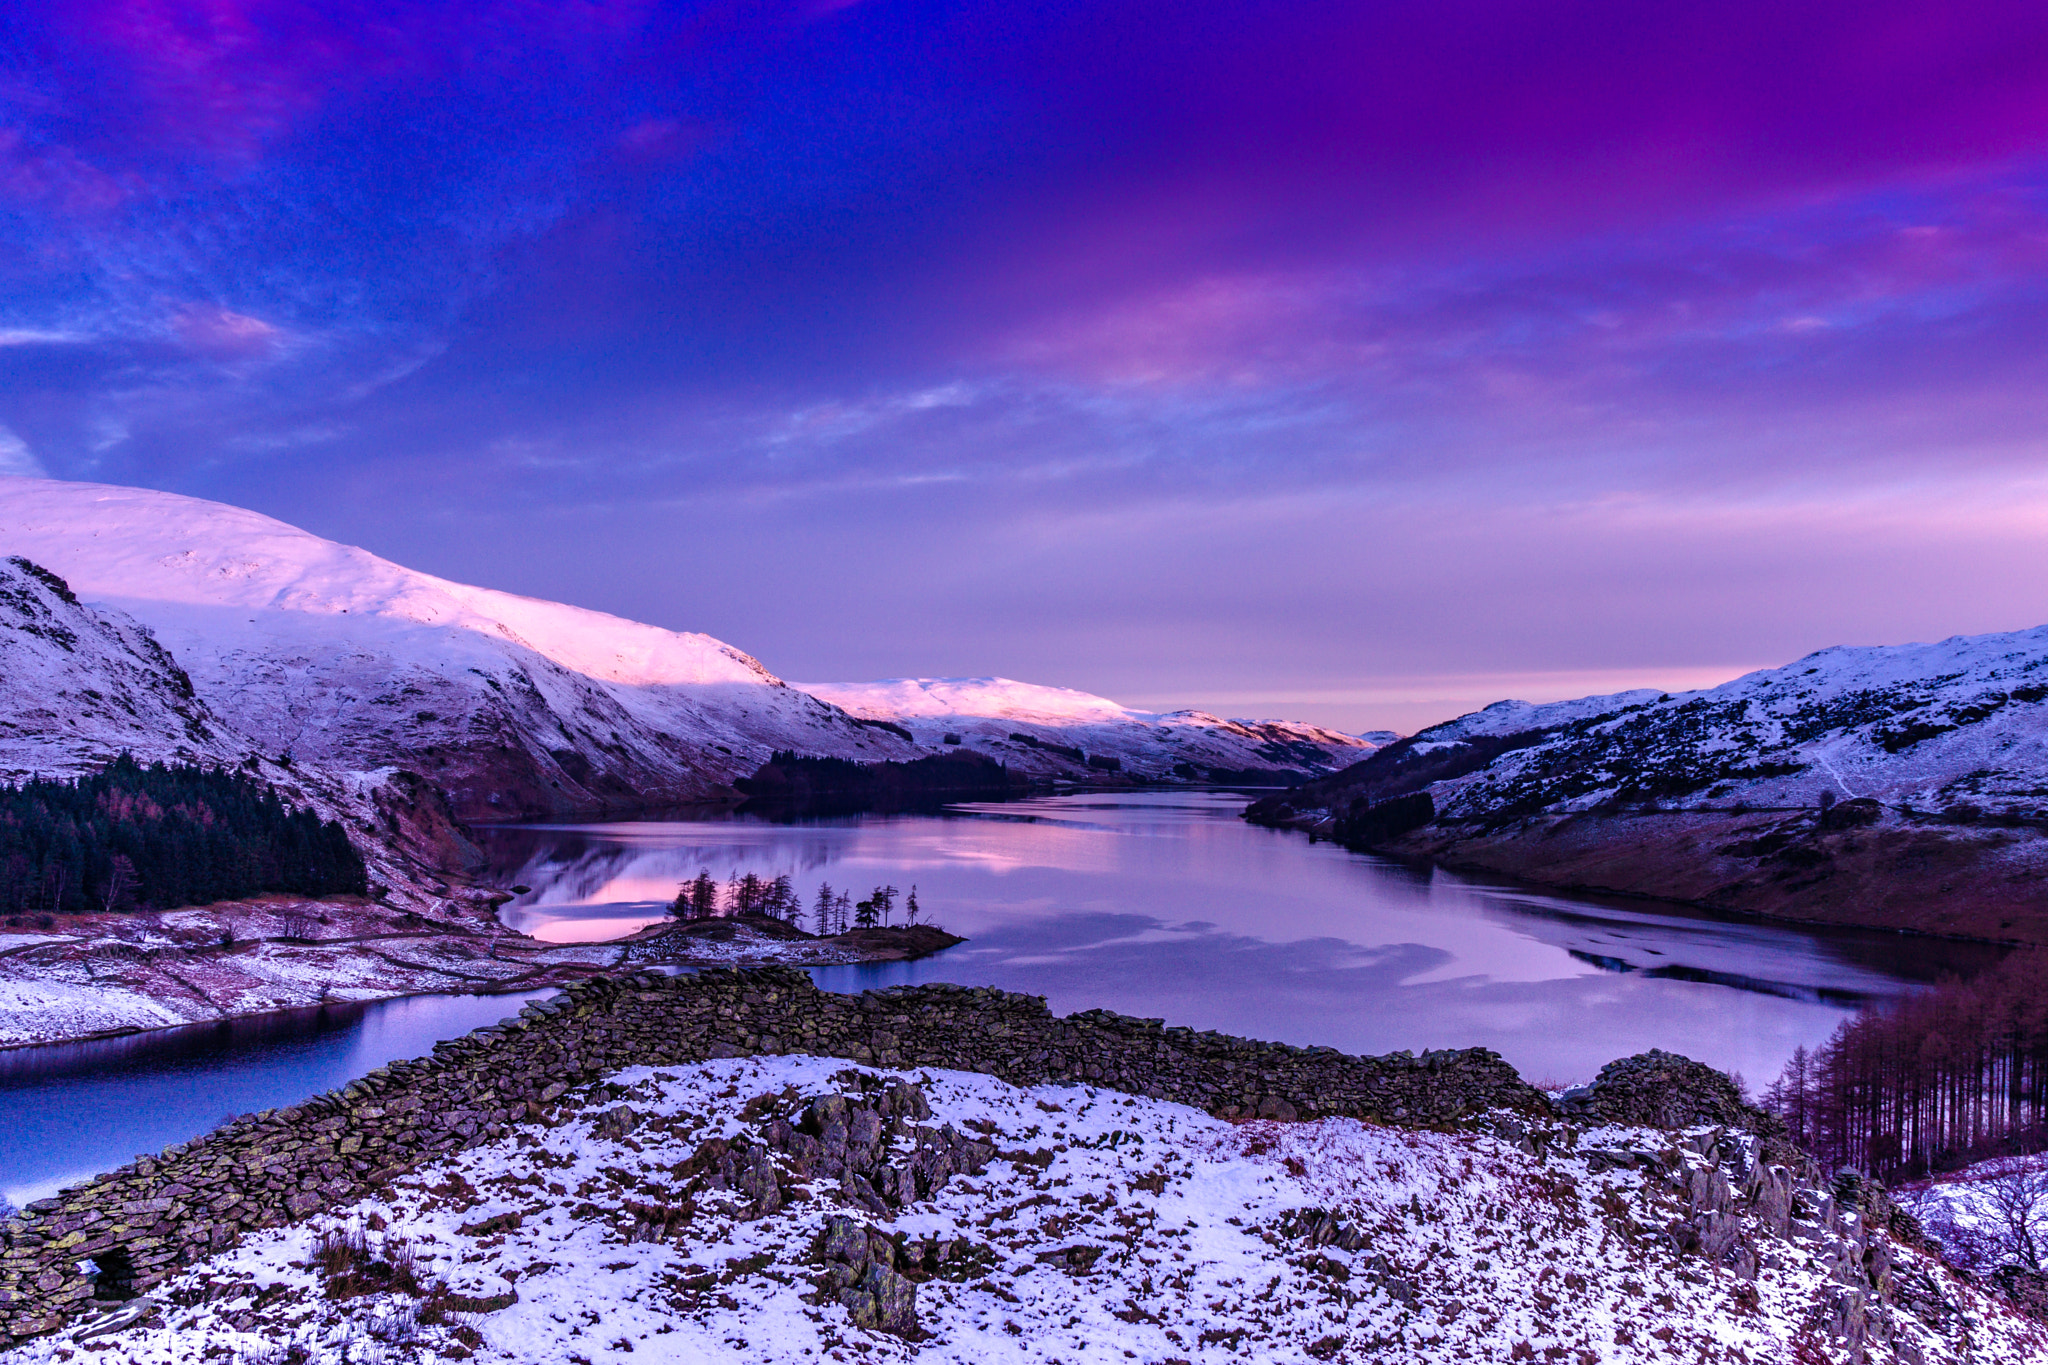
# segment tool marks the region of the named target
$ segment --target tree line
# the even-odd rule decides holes
[[[799,926],[806,916],[805,905],[787,874],[768,879],[751,872],[734,875],[723,884],[712,877],[708,869],[702,869],[696,877],[682,885],[669,908],[672,916],[685,920],[754,914],[766,915]],[[826,937],[853,929],[891,925],[901,895],[905,926],[919,924],[923,913],[914,885],[906,896],[892,885],[878,886],[867,897],[855,902],[851,892],[838,890],[822,881],[808,911],[814,933]]]
[[[273,891],[317,896],[368,892],[365,863],[339,824],[287,805],[268,784],[237,771],[186,765],[140,764],[125,754],[99,773],[71,780],[34,780],[15,786],[0,784],[0,915],[71,914],[200,905]]]
[[[1827,1043],[1814,1050],[1800,1048],[1762,1099],[1765,1107],[1782,1119],[1791,1139],[1834,1166],[1854,1166],[1887,1181],[1954,1169],[1987,1157],[2048,1150],[2048,951],[2022,950],[1969,981],[1952,980],[1888,1006],[1867,1008],[1841,1025]]]

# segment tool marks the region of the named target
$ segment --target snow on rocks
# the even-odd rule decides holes
[[[1181,1106],[1083,1086],[1018,1087],[962,1071],[885,1071],[811,1057],[767,1057],[626,1070],[566,1098],[553,1119],[401,1176],[377,1197],[244,1242],[158,1286],[128,1325],[25,1343],[9,1359],[59,1362],[103,1342],[137,1365],[195,1362],[656,1361],[1204,1362],[1257,1361],[2031,1361],[2048,1347],[2039,1327],[1949,1275],[1913,1247],[1888,1248],[1887,1276],[1932,1298],[1917,1312],[1858,1297],[1829,1237],[1770,1239],[1751,1268],[1683,1249],[1665,1225],[1676,1185],[1714,1168],[1725,1133],[1606,1128],[1572,1139],[1503,1119],[1494,1133],[1394,1130],[1343,1119],[1233,1125]]]

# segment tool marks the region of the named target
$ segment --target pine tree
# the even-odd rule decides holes
[[[792,878],[787,874],[780,874],[770,883],[767,895],[767,913],[786,922],[794,923],[801,917],[801,901],[794,889]]]
[[[919,922],[920,912],[915,883],[908,893],[905,905],[906,924],[913,927]]]
[[[65,782],[34,780],[17,787],[0,786],[0,913],[109,911],[206,903],[272,891],[319,896],[368,892],[367,869],[339,824],[287,806],[269,786],[242,772],[160,764],[143,767],[125,754],[97,774]]]
[[[836,899],[832,886],[827,882],[821,882],[813,910],[817,936],[826,937],[835,932],[833,927]]]
[[[879,887],[876,892],[868,898],[862,900],[855,905],[855,922],[858,927],[870,928],[875,926],[880,908]]]
[[[707,868],[703,868],[688,886],[689,904],[688,917],[698,919],[710,918],[717,914],[719,891],[718,884],[711,876]]]

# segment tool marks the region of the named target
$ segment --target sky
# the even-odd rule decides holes
[[[13,0],[0,11],[0,471],[156,487],[247,506],[432,573],[717,635],[799,681],[996,674],[1099,692],[1127,703],[1408,730],[1497,699],[1707,684],[1830,645],[1930,639],[2048,622],[2048,13],[2037,4],[1808,0],[1647,5],[1634,0],[1070,4],[595,0]]]

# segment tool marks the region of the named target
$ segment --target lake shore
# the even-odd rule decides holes
[[[377,1001],[424,994],[504,994],[560,986],[629,964],[693,967],[779,964],[801,966],[909,960],[963,941],[931,927],[857,930],[823,939],[759,916],[654,925],[619,941],[553,944],[511,931],[494,916],[503,894],[471,890],[444,900],[435,916],[358,897],[309,898],[268,896],[171,911],[22,917],[23,924],[0,925],[0,1050],[108,1038],[332,1004]]]
[[[2032,889],[2048,859],[2048,842],[2033,831],[1892,821],[1860,828],[1826,829],[1811,811],[1672,809],[1537,817],[1499,830],[1433,825],[1357,850],[1404,863],[1518,882],[1547,892],[1624,898],[1789,925],[1877,931],[2004,947],[2048,944],[2048,926]],[[1295,831],[1341,844],[1326,809],[1294,810],[1278,797],[1247,807],[1246,820],[1262,827]]]

